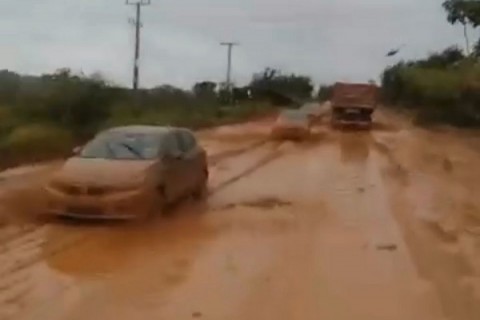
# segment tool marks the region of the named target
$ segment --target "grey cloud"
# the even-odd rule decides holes
[[[403,58],[414,58],[452,44],[463,45],[461,29],[449,26],[438,0],[294,0],[152,0],[152,5],[144,10],[144,26],[142,38],[142,84],[146,86],[167,83],[189,88],[195,81],[206,79],[222,81],[225,73],[226,51],[218,43],[225,40],[239,41],[241,45],[234,50],[234,76],[237,83],[246,83],[253,73],[267,66],[277,67],[289,72],[299,72],[311,75],[316,82],[329,82],[337,80],[355,80],[362,81],[377,77],[385,65],[396,61],[385,59],[386,50],[402,43],[408,44],[402,52]],[[65,66],[88,73],[100,71],[117,83],[130,84],[133,31],[127,20],[134,15],[133,8],[125,5],[123,0],[22,0],[1,0],[0,7],[0,68],[8,68],[26,73],[43,73]]]

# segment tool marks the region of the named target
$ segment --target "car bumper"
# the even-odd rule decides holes
[[[100,196],[96,197],[90,196],[76,196],[65,194],[62,192],[46,188],[47,208],[45,213],[49,215],[82,219],[117,220],[129,220],[139,218],[148,215],[152,207],[152,203],[153,199],[147,195],[147,192],[136,191],[132,192],[124,192],[109,196]]]

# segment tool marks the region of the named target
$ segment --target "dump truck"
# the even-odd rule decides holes
[[[372,115],[377,105],[378,95],[378,87],[374,84],[350,83],[335,83],[333,91],[333,95],[331,100],[332,110],[332,125],[335,127],[352,127],[369,129],[372,124]]]

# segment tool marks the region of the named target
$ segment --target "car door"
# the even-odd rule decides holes
[[[182,163],[181,186],[183,194],[185,195],[194,190],[198,183],[195,176],[196,168],[196,146],[192,138],[187,130],[179,129],[176,133],[176,135],[180,149],[182,152]]]
[[[183,154],[177,138],[175,132],[172,131],[166,136],[162,146],[162,166],[163,168],[162,172],[164,179],[164,191],[168,201],[173,202],[177,200],[183,194],[183,172],[184,168],[183,161]]]
[[[202,150],[199,146],[193,134],[188,130],[182,130],[181,135],[183,141],[185,154],[184,155],[186,170],[185,169],[186,177],[185,183],[187,189],[191,191],[195,190],[205,177],[204,167],[205,165],[202,160]]]

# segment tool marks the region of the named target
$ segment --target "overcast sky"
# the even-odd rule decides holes
[[[387,59],[384,54],[390,49],[404,43],[408,45],[401,51],[401,58],[421,57],[430,52],[453,44],[464,45],[461,27],[451,27],[446,21],[440,0],[152,0],[152,5],[143,9],[141,85],[147,87],[167,83],[187,88],[197,81],[203,80],[224,81],[226,66],[226,48],[220,46],[219,41],[238,41],[241,45],[234,49],[233,77],[237,84],[245,84],[253,73],[269,66],[285,71],[311,75],[316,83],[326,83],[338,80],[349,81],[365,81],[377,77],[387,63],[394,62],[400,57]],[[127,19],[134,16],[134,8],[125,5],[123,0],[0,0],[0,69],[10,69],[21,73],[38,74],[65,67],[88,74],[97,71],[118,84],[130,85],[134,35],[133,29]]]

